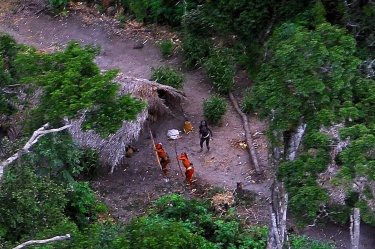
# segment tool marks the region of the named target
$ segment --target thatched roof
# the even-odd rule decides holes
[[[144,79],[124,76],[123,74],[120,74],[113,80],[121,85],[119,92],[119,95],[130,94],[135,97],[147,102],[147,106],[145,110],[138,114],[136,121],[124,121],[121,128],[116,133],[111,135],[108,139],[104,139],[94,132],[92,131],[82,131],[80,127],[85,118],[70,121],[73,127],[69,128],[74,140],[81,144],[81,146],[96,149],[99,153],[102,164],[110,167],[110,172],[113,173],[115,166],[118,165],[125,155],[125,146],[137,140],[142,128],[150,115],[153,115],[153,121],[159,115],[164,115],[166,114],[173,115],[172,111],[166,104],[166,102],[180,105],[185,98],[185,94],[181,91],[169,86],[164,85]],[[163,98],[160,97],[162,94]]]

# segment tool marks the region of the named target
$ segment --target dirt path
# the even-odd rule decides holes
[[[189,71],[180,68],[180,58],[175,56],[167,60],[163,59],[151,33],[156,31],[145,32],[139,31],[124,35],[118,30],[114,29],[110,19],[102,18],[101,22],[91,20],[98,17],[84,9],[73,12],[67,18],[53,17],[44,14],[36,15],[34,13],[22,12],[3,20],[0,29],[14,36],[18,42],[28,44],[47,51],[64,46],[71,40],[77,40],[84,44],[95,44],[101,46],[103,52],[96,58],[96,62],[103,70],[118,68],[126,75],[149,79],[151,72],[151,68],[166,64],[182,70],[186,78],[186,82],[183,89],[187,97],[187,101],[183,106],[184,112],[195,128],[193,132],[187,135],[182,133],[182,138],[176,141],[177,153],[187,152],[195,167],[195,175],[198,179],[197,186],[201,185],[201,191],[197,191],[197,195],[202,194],[209,186],[232,190],[236,187],[237,182],[244,182],[244,188],[252,191],[264,199],[268,195],[270,180],[265,178],[259,179],[254,177],[253,171],[247,151],[234,146],[234,143],[244,139],[244,133],[240,117],[235,111],[230,102],[228,102],[228,111],[222,127],[211,127],[213,134],[213,139],[210,152],[204,151],[199,153],[199,141],[197,128],[203,117],[203,101],[211,96],[214,92],[205,74],[201,70]],[[133,144],[140,150],[132,158],[124,160],[124,164],[111,176],[104,175],[96,184],[106,193],[105,198],[124,206],[128,205],[125,197],[128,193],[130,198],[147,193],[147,197],[151,200],[166,192],[186,192],[186,188],[183,184],[181,175],[176,159],[170,165],[172,178],[170,183],[166,184],[163,180],[162,176],[156,165],[148,130],[142,131],[140,139]],[[174,141],[168,140],[166,134],[169,129],[175,129],[182,130],[184,118],[180,113],[176,113],[176,117],[165,117],[150,126],[155,134],[157,142],[162,142],[168,153],[175,159],[175,148]],[[266,167],[266,144],[263,135],[259,135],[255,138],[259,144],[260,163]],[[143,39],[149,38],[143,49],[133,49],[136,38]],[[252,124],[252,133],[264,131],[263,123]],[[128,219],[133,215],[119,210],[115,215],[123,219]],[[179,186],[175,190],[170,185]]]
[[[232,191],[236,186],[237,182],[243,182],[245,189],[253,192],[257,198],[255,204],[238,210],[250,225],[262,225],[268,223],[268,216],[267,199],[272,178],[272,171],[267,166],[267,150],[265,138],[262,134],[265,128],[263,124],[251,116],[251,133],[261,132],[253,138],[256,144],[259,162],[265,171],[263,177],[257,177],[251,164],[248,152],[235,146],[234,143],[244,139],[244,132],[240,117],[228,100],[228,111],[221,127],[211,127],[213,134],[213,139],[210,151],[199,152],[198,126],[203,117],[202,105],[204,100],[210,97],[214,92],[206,75],[202,70],[189,71],[181,69],[186,77],[186,82],[183,89],[187,97],[187,101],[183,106],[184,112],[195,128],[193,132],[188,135],[181,133],[182,138],[175,141],[168,140],[166,134],[169,129],[175,129],[182,130],[184,118],[180,113],[176,113],[176,117],[167,117],[161,118],[150,127],[155,134],[156,142],[162,142],[165,148],[173,160],[170,166],[171,179],[168,183],[164,181],[161,171],[157,166],[147,126],[142,132],[139,140],[132,144],[140,150],[131,157],[127,158],[113,175],[103,175],[93,183],[101,199],[110,206],[115,217],[127,222],[134,215],[145,213],[148,204],[153,200],[166,193],[181,193],[187,196],[202,196],[207,194],[209,189],[218,188]],[[180,59],[177,55],[167,60],[161,57],[159,48],[154,45],[155,30],[142,29],[132,32],[114,29],[113,20],[98,16],[94,16],[90,11],[83,9],[72,11],[67,18],[52,17],[43,13],[35,16],[36,11],[28,11],[27,9],[14,15],[9,15],[0,22],[0,30],[8,33],[15,37],[18,42],[34,46],[39,49],[50,50],[66,45],[70,40],[77,40],[84,44],[96,44],[102,46],[102,52],[96,59],[96,63],[104,70],[118,68],[126,75],[149,79],[152,67],[167,64],[180,69]],[[184,183],[179,167],[175,159],[175,145],[179,154],[183,151],[188,153],[189,157],[195,166],[196,187],[197,191],[192,195]],[[240,73],[237,78],[238,88],[234,93],[235,97],[240,98],[247,81]],[[149,40],[142,49],[133,49],[136,38]],[[348,236],[344,239],[336,238],[341,241],[345,240],[341,248],[347,248],[343,245],[348,242]],[[317,231],[311,232],[311,236],[320,235]]]

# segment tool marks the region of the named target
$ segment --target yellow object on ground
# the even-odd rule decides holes
[[[193,131],[193,127],[190,121],[185,121],[183,130],[184,130],[185,133],[188,134],[192,131]]]

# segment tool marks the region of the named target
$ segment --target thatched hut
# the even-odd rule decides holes
[[[84,120],[84,117],[71,121],[72,127],[68,129],[72,135],[74,140],[78,142],[81,146],[95,149],[99,152],[101,164],[110,168],[110,173],[113,173],[115,168],[121,161],[125,155],[124,151],[127,145],[137,140],[141,131],[144,126],[145,122],[151,121],[154,122],[159,115],[174,115],[168,103],[171,103],[175,106],[180,106],[181,102],[186,98],[183,92],[172,87],[160,84],[156,82],[132,77],[128,77],[122,74],[120,74],[113,80],[121,85],[119,92],[120,95],[129,94],[146,102],[147,106],[145,110],[138,114],[136,121],[124,121],[121,128],[116,133],[111,135],[108,139],[104,139],[98,134],[92,131],[81,131],[81,125]]]

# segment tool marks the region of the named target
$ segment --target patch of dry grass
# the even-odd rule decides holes
[[[19,4],[20,0],[7,0],[3,2],[0,5],[0,15],[4,15],[7,11],[12,11],[15,7],[16,6]]]

